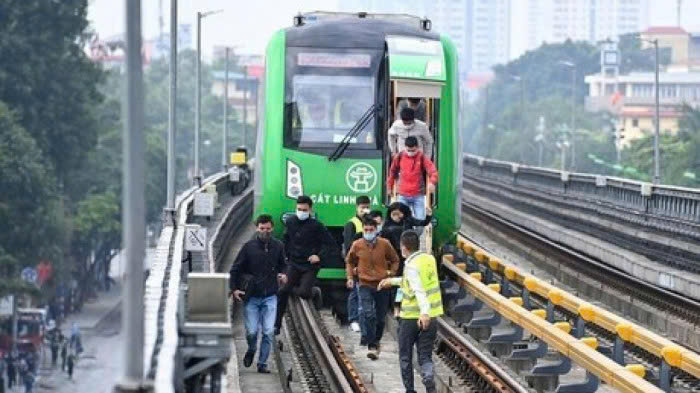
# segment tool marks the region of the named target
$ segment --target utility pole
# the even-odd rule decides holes
[[[195,102],[195,115],[194,148],[194,182],[196,186],[201,186],[201,180],[199,164],[199,141],[201,121],[201,25],[202,13],[197,11],[197,33],[196,54],[197,58],[196,63],[196,79]]]
[[[571,140],[570,144],[571,150],[571,169],[574,170],[575,168],[575,138],[576,126],[575,122],[576,102],[576,85],[577,65],[570,61],[566,61],[561,60],[557,63],[572,68],[572,77],[571,100],[571,117],[570,124]]]
[[[654,148],[654,184],[660,184],[660,162],[659,141],[660,135],[659,94],[659,52],[658,39],[654,39],[653,43],[655,47],[655,125]]]
[[[11,349],[13,352],[17,352],[18,329],[18,314],[17,309],[18,305],[17,299],[17,295],[16,293],[12,295],[12,344]]]
[[[539,146],[538,159],[538,166],[541,167],[543,166],[543,151],[544,139],[545,121],[545,117],[540,115],[539,120],[538,129],[538,133],[535,139],[537,143],[538,141]]]
[[[144,175],[143,92],[141,47],[141,0],[126,0],[126,72],[126,101],[123,106],[125,118],[123,132],[123,189],[122,194],[123,214],[122,218],[123,230],[122,235],[127,261],[123,305],[123,329],[125,333],[124,348],[124,374],[114,390],[116,392],[145,392],[148,388],[144,379],[144,310],[143,265],[145,250],[145,188]]]
[[[177,131],[176,116],[177,76],[177,31],[178,27],[177,18],[177,0],[171,0],[170,19],[170,53],[169,76],[169,106],[168,129],[167,154],[167,190],[166,213],[169,217],[168,223],[174,223],[175,201],[175,173],[176,169],[175,156],[175,135]]]
[[[225,65],[224,88],[223,113],[223,122],[222,161],[222,165],[225,172],[228,168],[227,151],[227,146],[228,134],[227,130],[228,106],[228,96],[229,74],[229,54],[230,48],[226,46],[225,51]]]
[[[197,12],[197,40],[196,49],[197,53],[196,70],[195,112],[195,125],[194,148],[194,182],[196,186],[201,186],[201,176],[199,164],[199,151],[200,149],[199,142],[201,126],[201,22],[203,18],[223,11],[218,9],[217,11],[201,12]]]
[[[248,92],[248,70],[247,66],[244,66],[244,80],[243,87],[244,85],[243,100],[244,98],[243,105],[243,114],[242,118],[243,122],[243,145],[247,148],[248,141],[247,128],[247,122]]]
[[[575,144],[576,132],[576,79],[577,69],[576,64],[573,64],[572,71],[572,88],[571,111],[571,167],[572,171],[575,170],[576,164]]]

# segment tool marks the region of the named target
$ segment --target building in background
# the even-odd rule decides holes
[[[514,17],[513,24],[516,36],[522,34],[526,40],[524,51],[533,50],[545,43],[555,43],[562,42],[568,39],[586,41],[593,43],[605,40],[609,38],[614,40],[620,35],[644,30],[649,26],[650,10],[650,0],[524,0],[528,3],[522,10],[525,14]],[[523,53],[512,53],[513,57],[517,57]],[[518,23],[520,18],[524,23]]]
[[[511,14],[511,0],[467,0],[466,13],[465,17],[469,31],[467,39],[464,59],[466,70],[470,73],[478,74],[489,73],[493,65],[506,63],[510,60]]]
[[[670,64],[661,68],[659,76],[659,122],[661,132],[675,133],[678,129],[678,121],[683,115],[683,107],[687,105],[696,108],[700,108],[700,40],[696,34],[691,34],[678,27],[650,27],[641,33],[641,38],[645,40],[659,39],[660,50],[670,50]],[[626,146],[633,140],[654,132],[655,100],[655,72],[632,72],[625,75],[619,75],[612,79],[599,73],[585,77],[585,81],[589,86],[589,95],[586,100],[586,110],[591,111],[606,110],[617,116],[618,122],[617,128],[623,137],[621,144]],[[652,45],[644,41],[646,47]],[[612,90],[611,85],[617,88]]]

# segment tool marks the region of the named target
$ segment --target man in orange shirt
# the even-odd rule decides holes
[[[368,348],[368,357],[373,360],[377,359],[380,352],[380,341],[383,334],[386,314],[390,300],[390,290],[377,290],[377,286],[381,280],[395,275],[399,265],[399,257],[388,240],[378,237],[377,222],[366,216],[363,220],[363,238],[354,241],[346,256],[347,287],[352,289],[354,285],[353,272],[356,267],[359,280],[359,297],[361,306],[360,323]]]

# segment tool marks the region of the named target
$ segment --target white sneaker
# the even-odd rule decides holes
[[[352,322],[350,325],[351,330],[354,332],[360,332],[360,324],[359,326],[358,322]]]

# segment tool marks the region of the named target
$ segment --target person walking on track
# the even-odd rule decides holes
[[[411,230],[403,233],[400,242],[401,252],[406,258],[406,262],[403,276],[399,278],[383,279],[377,287],[381,289],[399,285],[403,294],[401,305],[399,328],[399,360],[402,379],[407,393],[415,393],[413,367],[413,347],[416,347],[421,376],[427,393],[437,393],[434,377],[434,367],[432,359],[432,351],[437,332],[437,324],[432,320],[444,314],[435,258],[428,254],[420,252],[420,240],[418,234]]]
[[[361,341],[361,345],[366,344],[368,348],[367,357],[373,360],[377,359],[381,350],[380,343],[384,330],[386,314],[390,301],[390,291],[377,290],[377,286],[381,280],[394,275],[398,269],[399,258],[388,240],[378,237],[377,225],[376,221],[367,216],[363,220],[363,238],[355,241],[346,255],[347,288],[353,288],[355,283],[351,273],[356,270],[359,281],[359,296],[362,309],[360,316],[360,322],[366,343]]]
[[[364,216],[370,213],[370,198],[365,195],[356,197],[356,214],[345,224],[343,232],[343,258],[346,255],[354,241],[362,237],[363,229],[362,220]],[[347,310],[348,320],[351,330],[355,332],[360,332],[361,330],[359,323],[359,315],[360,309],[357,285],[355,285],[350,291],[347,302]]]
[[[278,294],[278,302],[277,315],[275,323],[275,335],[279,334],[283,316],[286,310],[289,295],[293,294],[302,298],[309,299],[313,296],[317,306],[320,306],[321,296],[320,289],[313,286],[318,272],[323,261],[330,260],[337,245],[325,226],[319,221],[311,217],[313,202],[309,196],[299,196],[296,202],[296,215],[288,218],[286,222],[286,230],[283,238],[284,248],[288,263],[287,282],[280,290]]]
[[[252,363],[257,347],[259,326],[261,327],[262,336],[257,366],[258,373],[270,373],[266,363],[274,341],[274,325],[277,309],[277,295],[279,283],[286,283],[286,264],[282,242],[272,237],[274,223],[271,215],[261,214],[255,221],[257,231],[255,237],[244,244],[230,270],[230,282],[231,296],[237,301],[243,301],[245,312],[245,326],[248,349],[244,357],[244,366],[249,367]],[[245,276],[249,280],[242,280]]]

